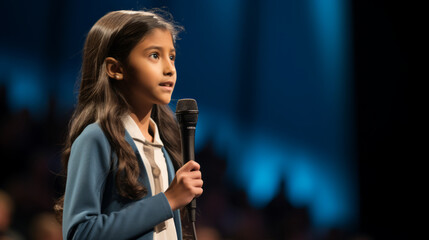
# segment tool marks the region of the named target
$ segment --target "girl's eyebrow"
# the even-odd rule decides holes
[[[151,49],[155,49],[161,51],[163,50],[163,48],[159,46],[150,46],[146,48],[145,47],[144,51],[151,50]],[[175,48],[171,48],[170,51],[171,52],[175,52]]]

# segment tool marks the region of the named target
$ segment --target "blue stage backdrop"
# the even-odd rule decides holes
[[[314,228],[354,226],[358,219],[357,169],[355,161],[353,135],[351,53],[351,30],[349,1],[333,0],[263,0],[255,1],[233,0],[202,1],[198,0],[182,1],[90,1],[86,0],[50,1],[17,1],[5,0],[0,5],[4,11],[1,17],[3,24],[0,46],[0,82],[7,90],[8,104],[14,112],[27,107],[35,117],[44,115],[51,98],[58,100],[58,111],[65,113],[75,105],[81,55],[81,50],[86,34],[97,19],[109,11],[121,9],[137,9],[166,6],[177,22],[185,27],[177,46],[177,61],[178,81],[171,105],[174,109],[177,99],[188,97],[195,98],[198,102],[200,113],[197,131],[197,148],[201,149],[208,140],[214,141],[217,154],[227,159],[228,180],[237,187],[246,191],[253,207],[264,207],[280,190],[280,182],[284,182],[286,198],[296,207],[308,207]]]

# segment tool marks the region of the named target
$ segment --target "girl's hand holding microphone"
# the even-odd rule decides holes
[[[202,185],[203,187],[203,182],[199,164],[195,161],[191,160],[181,167],[176,173],[175,177],[166,191],[165,195],[173,211],[182,208],[192,201],[192,199],[200,196],[203,192]]]

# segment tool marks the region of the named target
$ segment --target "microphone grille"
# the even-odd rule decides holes
[[[189,111],[193,111],[198,110],[198,108],[196,100],[192,99],[179,99],[176,106],[176,112]]]

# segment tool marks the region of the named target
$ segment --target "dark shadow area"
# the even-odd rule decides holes
[[[359,165],[360,199],[360,230],[370,234],[376,239],[414,239],[410,236],[416,232],[417,223],[416,214],[421,207],[417,201],[418,191],[417,168],[423,144],[419,138],[421,129],[415,112],[421,105],[417,84],[421,78],[419,67],[420,43],[419,34],[422,23],[417,6],[399,1],[353,1],[354,25],[354,55],[356,106],[357,141]]]

